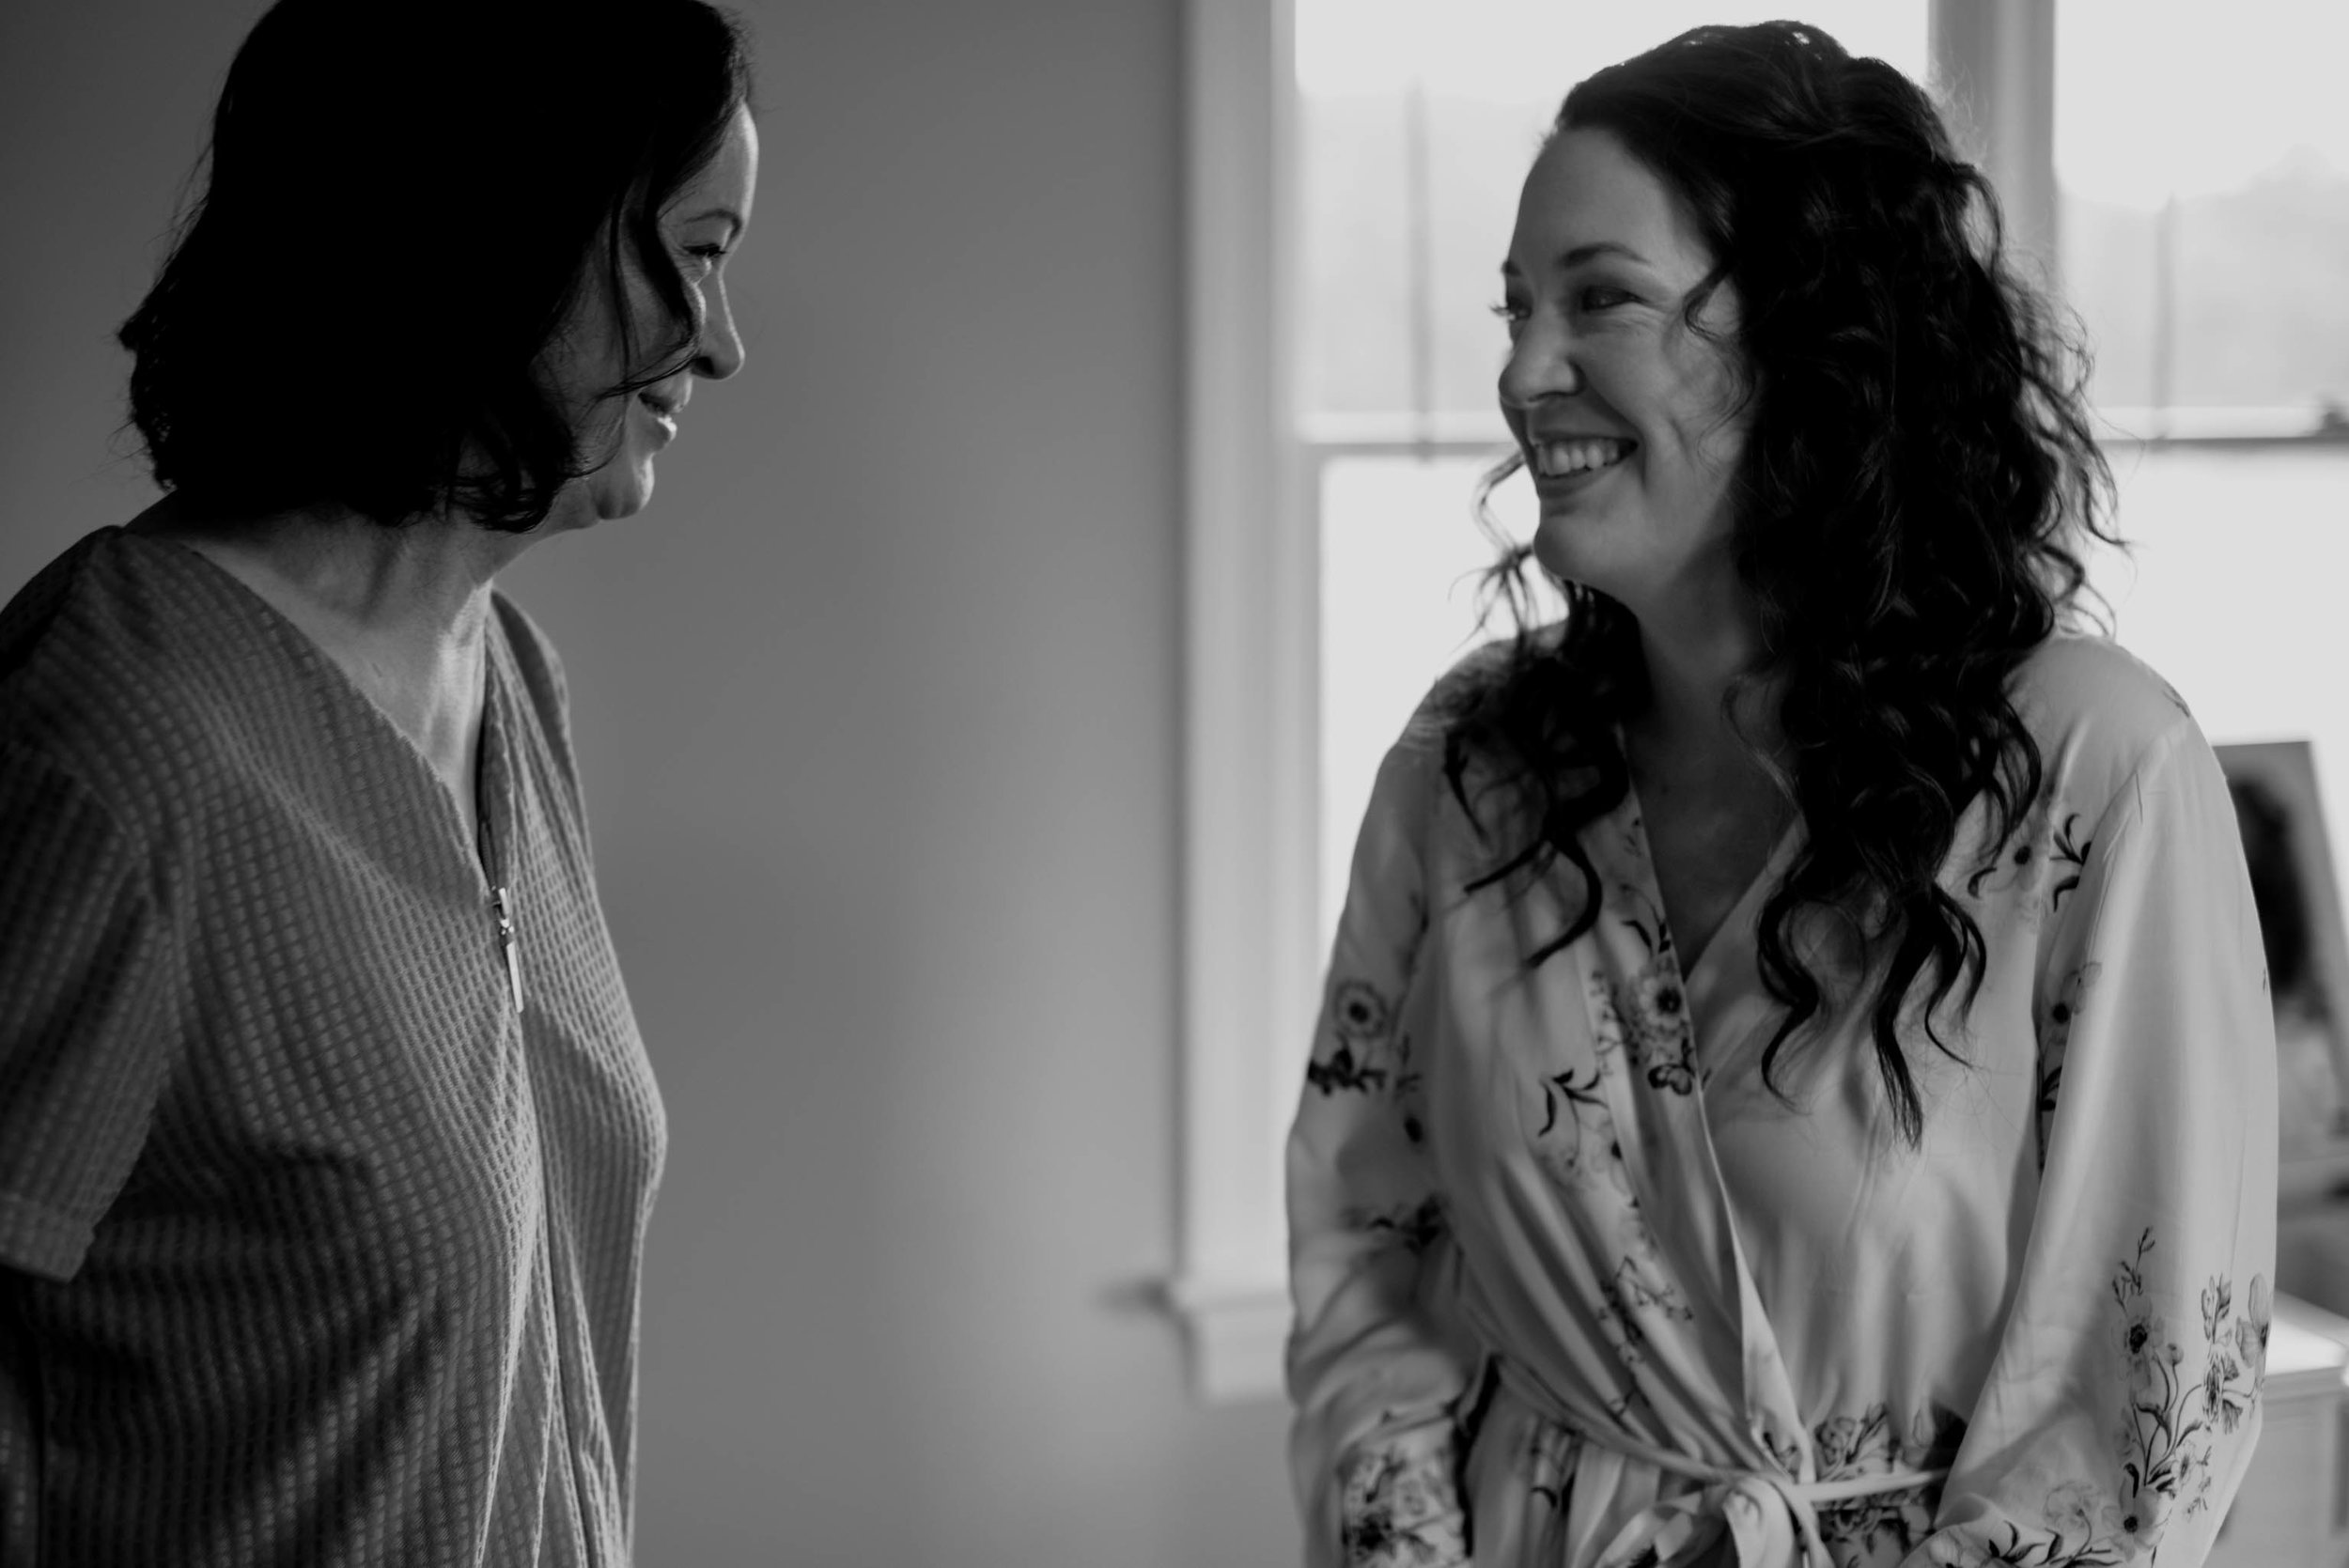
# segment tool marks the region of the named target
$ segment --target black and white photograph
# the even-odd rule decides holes
[[[2349,7],[2291,0],[76,0],[0,9],[0,1568],[2349,1568]]]
[[[2288,1163],[2343,1153],[2349,1141],[2349,1044],[2341,1025],[2349,1017],[2349,940],[2345,940],[2335,868],[2312,748],[2305,739],[2228,744],[2216,749],[2234,804],[2262,930],[2278,1047],[2281,1151]]]

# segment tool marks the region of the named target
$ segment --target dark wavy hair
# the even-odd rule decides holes
[[[1604,130],[1686,203],[1715,263],[1683,307],[1688,327],[1724,282],[1741,305],[1730,349],[1751,425],[1732,488],[1734,560],[1760,612],[1764,650],[1749,677],[1778,681],[1788,765],[1769,767],[1807,825],[1806,844],[1764,905],[1758,944],[1762,980],[1787,1010],[1762,1059],[1766,1083],[1790,1036],[1828,1006],[1866,1006],[1889,1105],[1905,1138],[1921,1139],[1923,1110],[1896,1028],[1913,987],[1925,986],[1924,1032],[1949,1056],[1932,1013],[1963,984],[1968,1007],[1983,973],[1984,939],[1967,908],[1937,880],[1970,803],[1986,800],[1995,858],[2043,787],[2043,758],[2008,694],[2011,676],[2068,613],[2086,579],[2075,547],[2086,534],[2110,541],[2111,480],[2085,413],[2086,354],[2075,325],[2018,274],[2006,257],[1997,200],[1983,174],[1960,160],[1927,94],[1882,60],[1854,57],[1816,27],[1781,23],[1698,28],[1583,80],[1566,98],[1552,131]],[[1487,608],[1506,600],[1518,629],[1484,677],[1465,681],[1445,709],[1445,770],[1464,809],[1471,762],[1517,804],[1532,835],[1474,886],[1542,874],[1562,856],[1583,878],[1583,904],[1567,930],[1529,957],[1537,965],[1594,925],[1603,892],[1576,831],[1624,800],[1630,778],[1618,730],[1649,695],[1636,623],[1621,603],[1568,582],[1563,624],[1535,627],[1526,546],[1517,545],[1486,575]],[[1789,939],[1793,917],[1809,906],[1849,916],[1884,970],[1873,997],[1833,995]],[[1479,518],[1492,488],[1524,461],[1513,453],[1479,487]]]
[[[658,230],[661,207],[710,163],[752,85],[746,34],[733,17],[698,0],[279,0],[252,29],[228,71],[199,174],[208,174],[151,290],[117,334],[134,357],[129,406],[157,482],[213,519],[248,519],[297,507],[336,504],[386,526],[451,507],[491,528],[521,533],[545,520],[560,487],[609,458],[582,452],[571,414],[541,375],[541,359],[580,304],[599,260],[628,374],[601,400],[622,399],[684,368],[699,336],[693,303]],[[622,247],[630,249],[668,318],[659,342],[644,344],[626,306]]]

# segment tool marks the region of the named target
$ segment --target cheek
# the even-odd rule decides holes
[[[1700,358],[1692,356],[1677,367],[1672,402],[1675,411],[1673,423],[1679,444],[1697,467],[1709,474],[1732,471],[1742,458],[1752,416],[1742,378],[1719,355],[1709,353]]]
[[[1749,420],[1742,414],[1716,406],[1697,428],[1692,451],[1698,463],[1710,478],[1725,484],[1743,458],[1747,443]]]
[[[625,458],[633,429],[625,399],[607,398],[592,404],[580,415],[577,428],[582,461],[594,462],[611,454],[616,461]]]

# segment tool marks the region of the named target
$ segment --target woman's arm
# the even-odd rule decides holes
[[[152,1108],[170,1067],[184,953],[146,851],[81,782],[38,753],[0,739],[0,1268],[63,1281],[76,1273],[98,1221],[118,1192],[144,1143]]]
[[[1440,1567],[1466,1561],[1466,1523],[1457,1488],[1454,1407],[1470,1380],[1468,1358],[1442,1332],[1435,1301],[1450,1238],[1423,1140],[1419,1063],[1402,1012],[1427,924],[1420,840],[1438,777],[1433,738],[1423,734],[1399,743],[1382,766],[1357,845],[1302,1097],[1287,1147],[1287,1182],[1292,1293],[1297,1315],[1287,1352],[1287,1384],[1296,1407],[1290,1455],[1312,1568]]]
[[[2038,999],[2044,1168],[2029,1246],[1998,1354],[1945,1489],[1936,1530],[1904,1564],[2002,1564],[2067,1568],[2153,1561],[2173,1568],[2201,1563],[2245,1471],[2257,1435],[2275,1261],[2278,1111],[2274,1043],[2260,930],[2225,780],[2199,730],[2184,722],[2155,743],[2093,831],[2079,882],[2045,936]]]

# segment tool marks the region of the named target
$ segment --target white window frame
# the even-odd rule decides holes
[[[1393,449],[1439,456],[1461,443],[1457,432],[1305,431],[1295,394],[1299,339],[1294,303],[1298,170],[1293,0],[1186,0],[1187,479],[1185,560],[1185,752],[1179,1263],[1163,1294],[1185,1329],[1193,1395],[1207,1404],[1277,1396],[1289,1310],[1281,1143],[1295,1109],[1322,982],[1318,938],[1318,478],[1329,456]],[[2012,242],[2054,272],[2053,0],[1931,0],[1932,75],[1952,107],[1962,147],[1999,184]]]
[[[1310,1031],[1318,996],[1314,933],[1317,550],[1300,517],[1292,395],[1296,177],[1291,0],[1186,0],[1187,336],[1185,789],[1180,1262],[1167,1296],[1186,1325],[1192,1388],[1207,1403],[1274,1394],[1289,1316],[1280,1141],[1296,1098],[1280,1067]]]

